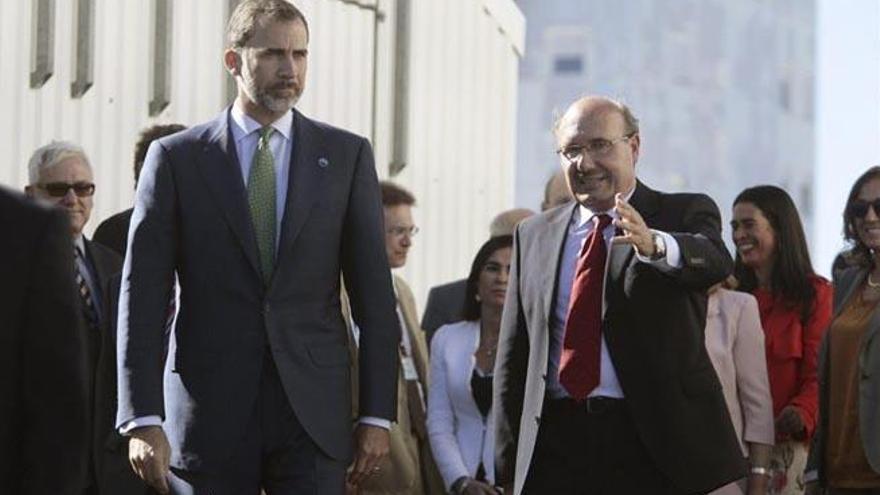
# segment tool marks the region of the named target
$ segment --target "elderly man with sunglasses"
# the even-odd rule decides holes
[[[92,210],[95,187],[92,170],[88,158],[82,148],[72,143],[61,141],[54,141],[35,150],[28,164],[29,184],[25,189],[26,195],[50,203],[66,211],[69,218],[74,262],[73,271],[79,296],[80,314],[78,329],[85,333],[87,344],[87,361],[89,368],[89,404],[95,404],[96,383],[102,383],[101,377],[96,376],[97,365],[101,350],[102,335],[107,331],[108,323],[105,311],[110,278],[121,270],[122,259],[118,254],[100,244],[91,242],[83,235],[83,229],[89,219]],[[84,494],[98,493],[96,455],[93,448],[89,449],[89,477]],[[90,414],[93,418],[96,412],[91,410]]]

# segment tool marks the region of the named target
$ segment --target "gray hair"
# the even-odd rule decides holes
[[[633,113],[628,105],[614,98],[602,96],[601,99],[606,101],[617,109],[624,119],[625,131],[626,135],[631,135],[639,133],[639,120]],[[552,129],[554,135],[558,131],[561,121],[565,114],[565,112],[555,112],[554,121]],[[585,96],[575,101],[579,101],[589,97]]]
[[[52,167],[69,158],[73,157],[80,158],[87,167],[91,170],[91,165],[83,149],[79,146],[73,143],[65,141],[53,141],[34,151],[28,163],[28,169],[29,185],[34,185],[38,183],[41,171]]]

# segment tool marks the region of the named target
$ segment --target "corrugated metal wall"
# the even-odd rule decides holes
[[[98,186],[93,215],[86,231],[92,231],[102,219],[129,206],[133,194],[132,153],[138,130],[155,123],[180,122],[188,126],[211,118],[227,104],[226,76],[222,65],[223,34],[229,0],[59,0],[0,1],[0,57],[9,64],[0,79],[0,94],[6,95],[8,113],[0,122],[0,142],[9,162],[0,167],[0,182],[20,189],[27,181],[26,161],[35,148],[55,138],[81,143],[92,160]],[[422,302],[429,286],[465,275],[475,250],[487,235],[488,224],[494,214],[513,205],[517,65],[523,49],[524,19],[512,0],[411,0],[409,103],[407,167],[393,179],[414,191],[420,204],[414,215],[421,228],[408,266],[402,272]],[[306,89],[298,108],[308,115],[369,137],[374,140],[380,177],[387,177],[393,138],[395,23],[397,0],[297,0],[309,20],[311,32],[309,70]],[[148,114],[155,60],[154,35],[158,6],[165,1],[171,6],[170,98],[168,106],[154,118]],[[82,1],[94,5],[94,85],[79,99],[70,97],[77,29],[76,8]],[[30,87],[37,6],[54,3],[54,74],[38,90]]]

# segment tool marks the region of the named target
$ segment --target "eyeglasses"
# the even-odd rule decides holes
[[[36,187],[46,191],[51,197],[64,197],[71,188],[77,197],[89,197],[93,195],[95,191],[95,184],[90,182],[78,182],[74,183],[58,182],[52,182],[54,183],[37,184]]]
[[[848,211],[849,215],[855,218],[863,218],[867,215],[869,207],[873,207],[875,214],[876,215],[880,216],[880,197],[871,201],[865,201],[857,200],[850,204]]]
[[[569,163],[573,163],[582,157],[585,152],[593,159],[601,158],[609,154],[616,143],[626,141],[632,138],[637,133],[631,133],[614,139],[598,138],[594,138],[587,141],[585,145],[573,145],[558,149],[556,152]]]
[[[397,226],[386,229],[386,233],[393,236],[397,237],[401,237],[407,234],[409,237],[413,237],[419,232],[419,228],[416,226]]]

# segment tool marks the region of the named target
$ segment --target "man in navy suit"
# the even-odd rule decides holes
[[[239,84],[236,102],[213,121],[156,141],[150,148],[139,181],[121,285],[118,334],[119,406],[116,425],[130,437],[129,457],[135,471],[160,492],[196,494],[255,493],[261,488],[269,495],[303,493],[342,494],[350,462],[349,481],[358,484],[388,454],[388,426],[395,419],[399,328],[384,241],[380,194],[370,145],[364,138],[310,119],[293,109],[304,87],[308,50],[308,26],[301,12],[285,0],[245,0],[237,6],[229,21],[224,64]],[[351,442],[349,357],[345,324],[340,312],[340,270],[350,296],[353,314],[360,326],[359,421]],[[168,298],[176,272],[180,287],[179,310],[163,370],[164,330]]]

